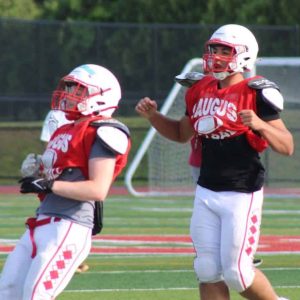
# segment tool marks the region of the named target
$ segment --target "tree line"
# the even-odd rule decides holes
[[[243,1],[237,0],[155,0],[21,0],[0,0],[0,18],[17,18],[33,20],[44,19],[42,20],[81,21],[112,22],[145,23],[163,23],[186,24],[217,24],[236,23],[246,25],[295,25],[299,23],[300,7],[300,1],[296,0],[247,0]]]

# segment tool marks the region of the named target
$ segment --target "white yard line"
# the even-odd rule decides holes
[[[122,289],[98,289],[78,290],[69,290],[67,289],[63,292],[68,293],[85,293],[104,292],[138,292],[157,291],[171,291],[190,290],[198,290],[198,288],[196,287],[182,287],[178,288],[174,287],[175,288],[142,288]],[[300,289],[300,288],[299,284],[295,286],[272,286],[276,289]]]
[[[101,271],[90,271],[82,273],[81,275],[86,275],[105,274],[130,274],[141,273],[145,274],[150,273],[194,273],[194,269],[177,269],[173,270],[125,270]],[[295,267],[291,268],[287,267],[283,268],[278,268],[274,267],[276,268],[259,268],[260,270],[265,271],[299,271],[300,269]]]

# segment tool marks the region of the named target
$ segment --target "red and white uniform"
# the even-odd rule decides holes
[[[194,262],[195,271],[200,282],[216,282],[224,280],[229,287],[239,292],[243,291],[251,285],[254,277],[252,260],[258,245],[263,199],[264,168],[260,160],[259,153],[267,147],[266,141],[243,124],[239,118],[238,112],[243,109],[251,109],[263,120],[270,120],[279,118],[278,113],[261,100],[260,92],[249,87],[247,79],[234,85],[224,88],[219,88],[217,80],[210,76],[206,76],[187,90],[186,103],[187,114],[196,133],[201,136],[202,148],[202,158],[201,171],[196,191],[193,214],[191,219],[190,232],[197,255]]]
[[[77,268],[87,257],[91,249],[95,202],[91,198],[84,201],[79,201],[59,196],[53,193],[44,194],[37,212],[37,218],[31,218],[27,220],[28,228],[25,232],[8,258],[3,269],[0,284],[0,300],[51,300],[61,293],[70,281]],[[59,128],[52,136],[42,157],[44,172],[48,178],[71,182],[88,180],[88,161],[95,157],[112,158],[116,159],[114,178],[119,174],[126,164],[130,145],[130,140],[124,155],[114,153],[103,146],[97,134],[98,127],[91,125],[91,122],[102,118],[93,117],[78,123],[67,124]]]
[[[41,141],[45,142],[49,142],[50,139],[55,130],[63,125],[74,122],[69,120],[68,120],[64,112],[60,110],[50,110],[46,116],[44,121],[43,124],[41,133],[40,138]]]
[[[106,120],[102,117],[94,118],[88,119],[79,123],[73,123],[62,126],[55,131],[42,157],[43,167],[44,168],[43,172],[48,179],[55,179],[61,174],[64,169],[73,167],[80,168],[85,177],[88,178],[88,157],[96,137],[97,126],[90,126],[90,123],[99,120]],[[127,163],[127,158],[130,147],[130,143],[124,155],[116,154],[116,163],[114,175],[114,180]]]
[[[217,139],[224,139],[234,137],[245,133],[248,141],[253,148],[258,151],[264,150],[267,145],[263,139],[256,135],[246,126],[241,123],[238,116],[238,112],[243,109],[250,109],[256,111],[256,90],[250,88],[247,84],[253,77],[232,86],[221,89],[218,88],[218,82],[214,77],[206,76],[196,84],[190,88],[187,94],[186,99],[187,112],[190,117],[191,121],[196,132],[206,138]]]

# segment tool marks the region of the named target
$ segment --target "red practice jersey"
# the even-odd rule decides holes
[[[256,102],[256,91],[248,86],[248,81],[254,78],[250,78],[229,87],[218,89],[218,80],[210,76],[206,76],[201,80],[195,84],[187,91],[186,100],[187,113],[197,134],[210,139],[216,139],[221,140],[238,136],[245,133],[249,144],[256,150],[260,152],[266,148],[267,144],[261,137],[253,133],[247,126],[243,125],[238,115],[239,110],[250,109],[256,112],[257,111]]]
[[[88,162],[91,149],[96,137],[98,127],[90,124],[96,120],[101,120],[101,117],[97,118],[94,117],[78,123],[67,124],[62,126],[56,130],[47,146],[47,148],[45,152],[48,157],[44,161],[43,171],[48,179],[55,179],[61,174],[64,169],[75,167],[80,169],[85,177],[88,178]],[[118,154],[116,156],[116,164],[114,174],[114,180],[125,166],[127,162],[127,159],[130,148],[130,143],[129,141],[127,150],[124,155]]]

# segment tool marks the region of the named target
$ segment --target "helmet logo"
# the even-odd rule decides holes
[[[83,69],[89,74],[89,78],[90,77],[96,74],[96,72],[88,65],[83,65],[82,68]]]

